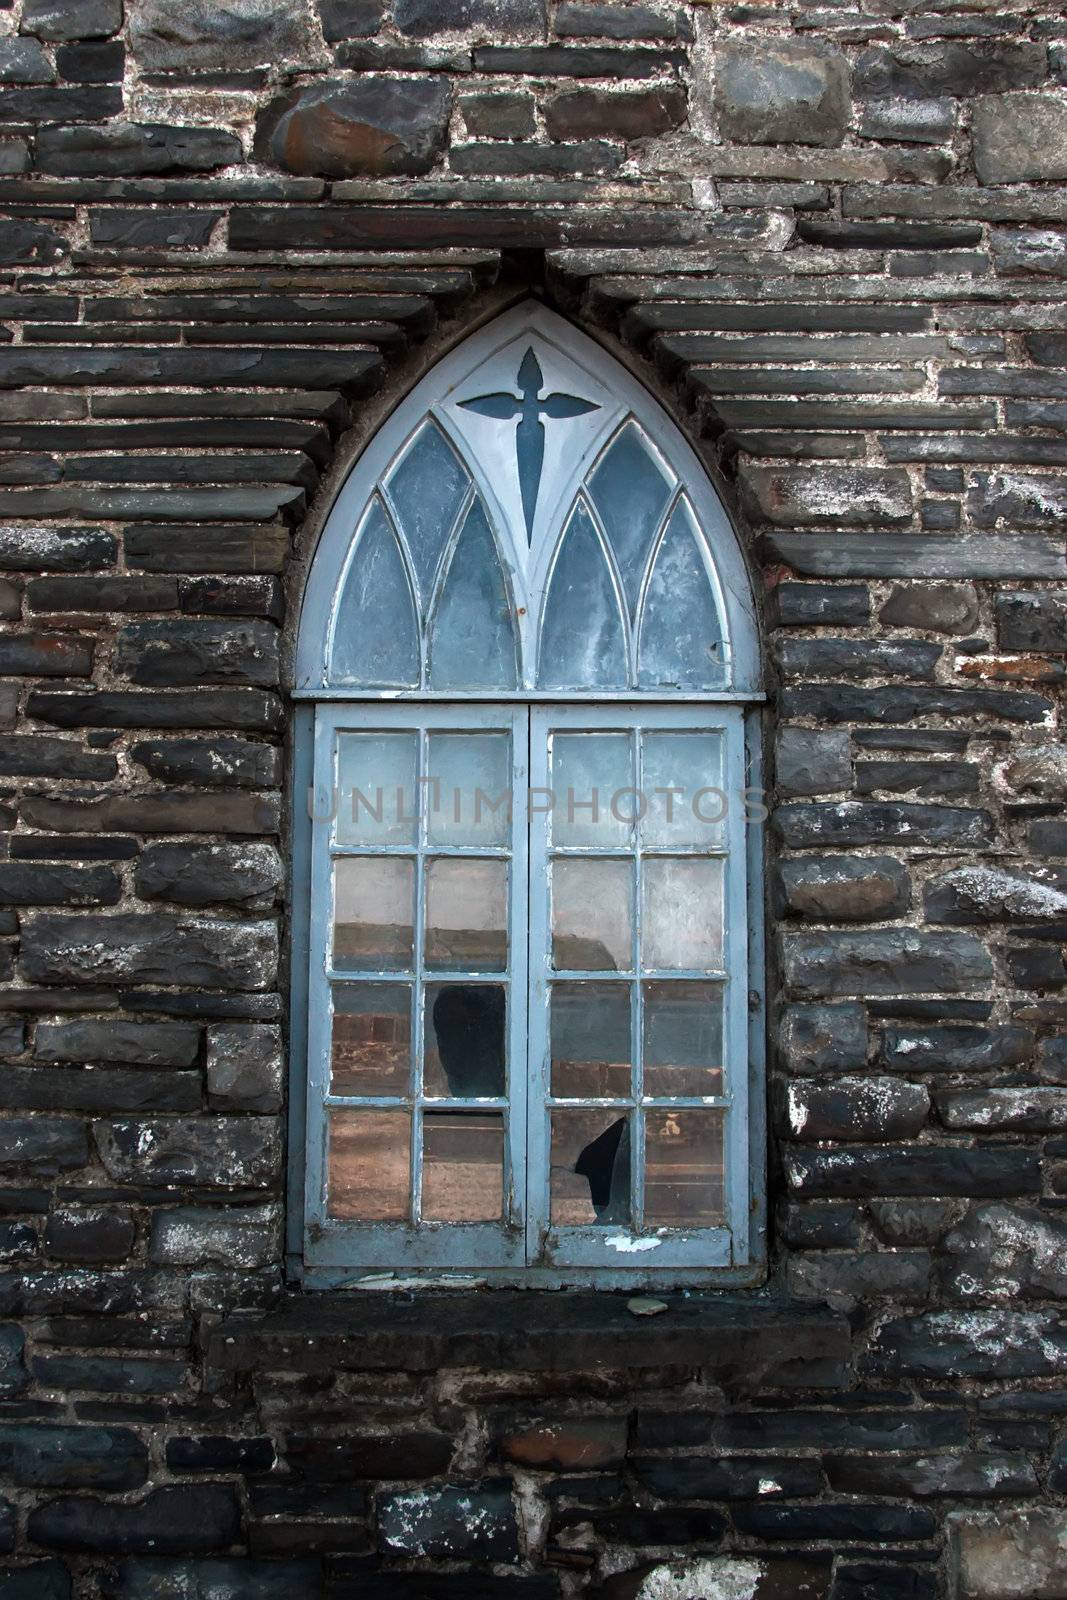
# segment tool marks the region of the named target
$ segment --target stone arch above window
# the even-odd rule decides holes
[[[357,461],[331,509],[309,576],[298,654],[297,692],[429,697],[471,693],[509,697],[745,695],[758,689],[757,633],[745,566],[729,518],[696,455],[661,407],[621,364],[567,321],[533,301],[497,318],[438,363],[401,405]]]

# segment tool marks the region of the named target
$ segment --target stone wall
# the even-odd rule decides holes
[[[867,7],[453,0],[202,0],[93,0],[0,3],[0,826],[0,1211],[1,1600],[540,1600],[753,1600],[1062,1600],[1067,1594],[1062,1302],[1066,1227],[1067,752],[1058,721],[1067,644],[1067,195],[1067,27],[1056,5],[868,0]],[[628,360],[700,440],[738,512],[764,585],[774,719],[772,1275],[753,1303],[784,1319],[791,1358],[747,1359],[735,1331],[671,1344],[688,1303],[599,1346],[463,1342],[463,1302],[383,1368],[355,1333],[315,1360],[301,1338],[271,1342],[254,1319],[289,1304],[283,1265],[288,640],[311,533],[354,446],[425,362],[487,314],[527,292],[541,293]]]

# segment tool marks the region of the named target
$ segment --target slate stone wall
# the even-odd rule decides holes
[[[1061,1600],[1067,1592],[1063,1399],[1067,1082],[1067,751],[1059,719],[1067,638],[1067,195],[1067,26],[1055,4],[954,0],[745,6],[556,0],[248,0],[8,1],[0,4],[0,1007],[0,1597],[5,1600],[555,1600],[567,1596],[827,1596],[834,1600]],[[393,1372],[212,1361],[220,1320],[284,1301],[287,644],[310,534],[352,446],[426,359],[493,309],[532,290],[608,341],[667,399],[723,476],[765,591],[774,724],[772,1268],[766,1299],[798,1316],[793,1362],[645,1359],[544,1371],[407,1369],[400,1342]],[[849,1338],[830,1355],[804,1328],[816,1307]]]

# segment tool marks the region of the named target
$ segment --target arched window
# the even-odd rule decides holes
[[[333,503],[308,578],[297,651],[298,809],[294,901],[299,926],[293,1040],[306,1064],[304,1230],[292,1243],[312,1281],[341,1282],[367,1274],[460,1272],[520,1283],[752,1280],[761,1252],[759,1049],[749,1013],[755,973],[751,801],[757,745],[745,719],[760,696],[758,638],[745,566],[725,510],[693,451],[649,393],[596,343],[533,302],[499,317],[435,366],[367,446]]]

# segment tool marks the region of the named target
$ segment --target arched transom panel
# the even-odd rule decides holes
[[[697,457],[662,409],[619,363],[563,319],[532,301],[498,318],[436,365],[389,420],[354,467],[330,513],[310,574],[298,656],[298,690],[377,696],[657,696],[751,692],[758,687],[756,633],[746,572],[730,521]]]

